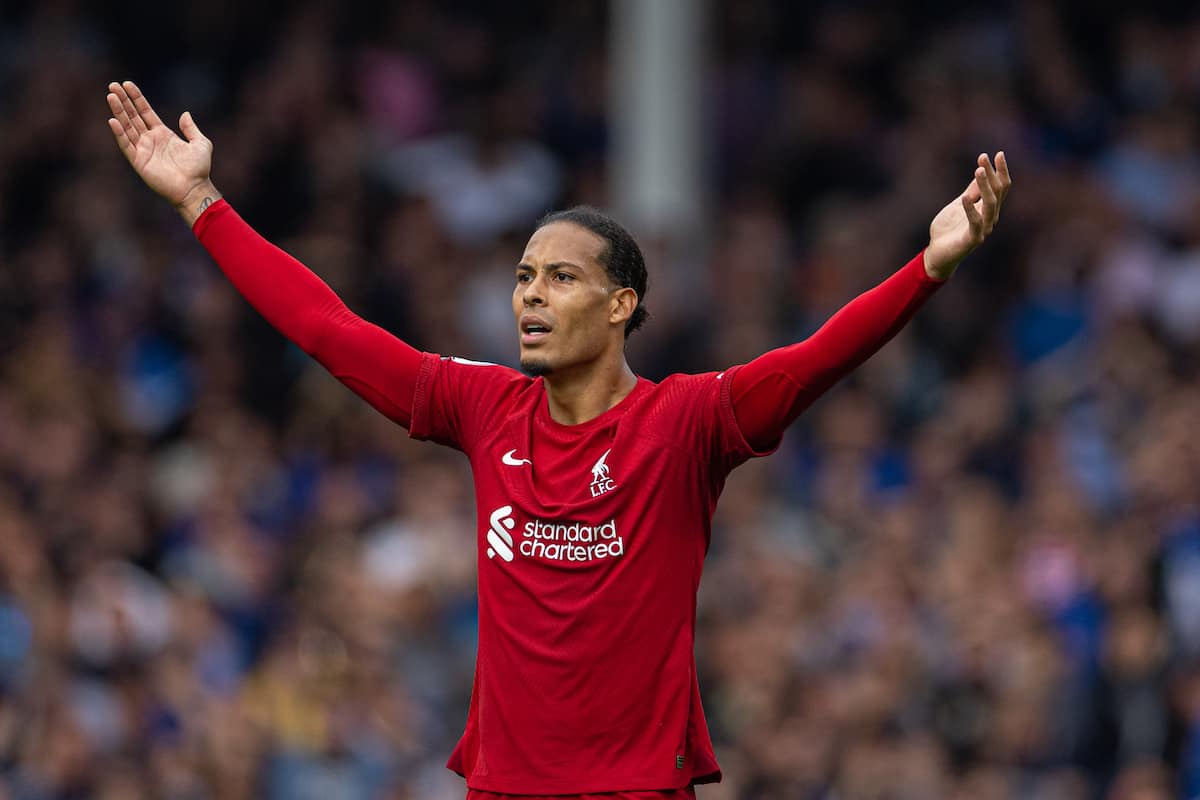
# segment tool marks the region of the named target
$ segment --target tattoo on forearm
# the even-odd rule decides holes
[[[212,197],[205,197],[202,201],[199,207],[199,212],[203,213],[214,201]]]

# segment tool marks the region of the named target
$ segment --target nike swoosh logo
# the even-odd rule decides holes
[[[520,466],[532,463],[530,459],[519,459],[514,457],[517,450],[513,449],[505,453],[502,457],[502,463],[511,466]]]

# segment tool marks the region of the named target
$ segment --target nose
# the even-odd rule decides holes
[[[541,274],[535,274],[532,278],[529,283],[525,284],[522,298],[524,306],[544,305],[545,301],[544,284],[544,280]]]

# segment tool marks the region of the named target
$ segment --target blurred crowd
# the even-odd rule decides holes
[[[800,338],[920,250],[932,215],[966,185],[978,152],[1007,151],[1015,185],[997,231],[893,343],[801,417],[777,454],[734,473],[719,509],[700,597],[698,651],[702,692],[726,780],[698,789],[700,800],[1153,800],[1200,795],[1200,15],[1193,4],[923,4],[918,11],[887,3],[710,2],[704,133],[711,215],[691,236],[639,230],[651,272],[650,323],[630,341],[631,364],[646,377],[723,368]],[[474,513],[469,468],[457,453],[411,441],[267,327],[230,288],[174,212],[137,182],[110,139],[104,93],[109,80],[134,78],[169,122],[188,109],[215,144],[214,181],[251,224],[309,264],[359,312],[425,350],[512,363],[511,268],[540,213],[577,202],[607,202],[607,8],[600,2],[325,4],[102,4],[49,0],[0,6],[0,452],[0,798],[7,800],[276,798],[426,800],[463,797],[463,781],[442,766],[465,722],[475,652]]]

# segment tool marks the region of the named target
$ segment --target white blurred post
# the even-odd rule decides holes
[[[610,76],[610,117],[611,143],[609,177],[612,202],[619,216],[635,230],[682,238],[698,232],[704,210],[702,90],[705,0],[611,0]]]

